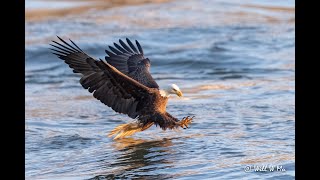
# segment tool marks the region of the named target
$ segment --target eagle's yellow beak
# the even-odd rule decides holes
[[[184,94],[180,91],[176,91],[177,96],[182,97],[183,95]]]

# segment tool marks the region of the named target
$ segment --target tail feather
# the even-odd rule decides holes
[[[130,136],[134,134],[135,133],[143,131],[147,129],[153,125],[153,122],[148,123],[145,125],[142,124],[137,122],[131,122],[133,123],[123,124],[122,124],[113,129],[108,135],[108,137],[111,137],[115,135],[114,139],[118,139],[126,136]]]

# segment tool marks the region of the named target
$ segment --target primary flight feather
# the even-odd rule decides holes
[[[151,63],[149,59],[145,57],[142,47],[136,39],[136,46],[126,37],[127,44],[120,39],[118,44],[114,42],[114,47],[109,46],[109,50],[104,50],[107,54],[104,61],[101,59],[97,60],[89,56],[76,45],[71,39],[69,43],[58,37],[61,42],[52,41],[52,53],[56,55],[72,68],[74,73],[80,73],[82,76],[79,83],[92,94],[97,99],[118,113],[126,114],[136,120],[131,123],[120,125],[110,132],[109,136],[115,136],[115,139],[134,134],[134,133],[146,130],[154,124],[159,126],[164,130],[178,128],[178,127],[187,128],[193,117],[185,117],[180,121],[165,111],[167,103],[170,94],[175,94],[182,97],[182,93],[177,85],[173,84],[164,89],[159,89],[158,85],[150,74],[150,69]]]

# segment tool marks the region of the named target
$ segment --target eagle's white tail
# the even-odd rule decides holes
[[[148,123],[145,125],[142,124],[137,122],[133,122],[126,124],[122,124],[113,129],[108,135],[108,137],[111,137],[115,135],[114,139],[118,139],[126,136],[130,136],[134,134],[135,133],[143,131],[147,129],[153,125],[154,123],[152,122]]]

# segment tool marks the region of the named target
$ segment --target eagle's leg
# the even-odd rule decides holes
[[[182,118],[182,120],[177,122],[176,123],[176,124],[184,129],[189,128],[188,126],[191,122],[195,116],[189,117],[191,116],[189,116]]]
[[[130,136],[134,134],[135,133],[143,131],[151,127],[151,126],[155,123],[151,122],[145,124],[136,121],[126,124],[122,124],[113,129],[108,135],[108,137],[111,137],[115,135],[114,139],[118,139],[126,136]]]

